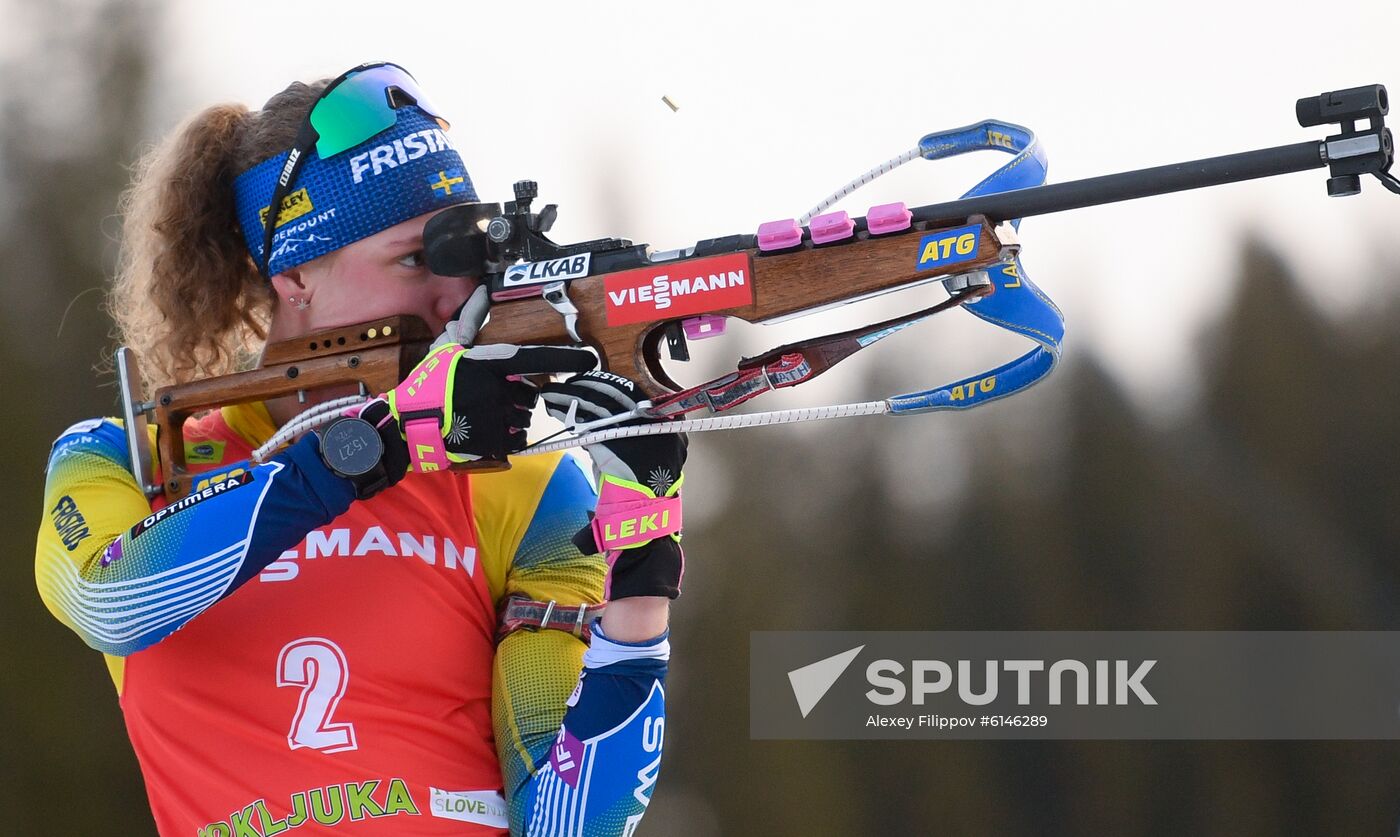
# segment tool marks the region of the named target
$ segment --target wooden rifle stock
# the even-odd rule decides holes
[[[260,401],[326,387],[360,387],[365,393],[378,394],[396,387],[422,358],[435,337],[418,317],[396,316],[352,326],[329,329],[267,345],[261,366],[257,369],[161,388],[154,394],[153,409],[158,430],[157,440],[165,497],[171,502],[189,494],[194,480],[186,462],[183,425],[193,415],[223,406]]]
[[[809,239],[789,250],[765,255],[756,248],[737,251],[748,255],[753,292],[751,304],[710,310],[707,314],[736,318],[751,323],[762,323],[986,268],[997,265],[1014,245],[1005,228],[994,229],[986,219],[978,215],[969,222],[981,226],[977,251],[966,259],[941,269],[919,269],[919,244],[924,235],[956,228],[916,222],[908,231],[874,237],[863,231],[842,243],[814,246]],[[636,380],[648,397],[654,398],[682,389],[661,368],[659,352],[664,327],[685,318],[661,318],[615,326],[607,324],[606,273],[569,281],[568,296],[578,310],[578,337],[598,351],[607,370]],[[478,342],[539,345],[572,343],[564,319],[541,295],[493,302],[491,320],[482,330]],[[709,257],[696,256],[652,265],[657,269],[683,273],[685,263]]]
[[[266,400],[327,387],[356,387],[371,395],[395,388],[423,357],[435,337],[416,316],[395,316],[356,325],[325,330],[267,345],[260,368],[158,389],[151,406],[158,429],[157,442],[165,497],[172,502],[189,494],[195,480],[186,463],[183,425],[190,416],[222,406]],[[1004,228],[995,229],[980,215],[970,220],[981,227],[976,252],[945,268],[918,269],[920,235],[948,230],[920,222],[899,233],[871,237],[865,230],[840,245],[814,246],[809,240],[788,250],[766,255],[756,248],[728,250],[747,255],[753,302],[742,306],[714,309],[705,313],[760,323],[987,268],[999,263],[1013,246]],[[567,294],[578,310],[577,330],[582,341],[599,352],[605,369],[637,380],[650,398],[681,389],[663,370],[658,353],[664,328],[684,318],[660,318],[617,326],[607,325],[606,273],[570,281]],[[573,343],[563,316],[540,295],[494,302],[491,319],[479,334],[478,344],[564,345]],[[708,255],[654,263],[657,268],[675,270]],[[469,464],[472,470],[500,470],[510,465],[494,460]]]

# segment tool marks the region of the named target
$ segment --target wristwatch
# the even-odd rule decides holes
[[[358,499],[366,499],[384,488],[388,481],[387,471],[383,463],[384,443],[378,431],[369,421],[356,417],[343,417],[330,424],[320,435],[320,453],[322,460],[333,473],[352,482]]]

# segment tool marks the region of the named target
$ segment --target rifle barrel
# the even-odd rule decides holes
[[[1200,188],[1320,168],[1327,165],[1322,141],[1306,141],[1295,144],[1005,192],[919,207],[912,209],[913,220],[940,226],[962,223],[970,216],[981,214],[995,221],[1003,221]]]

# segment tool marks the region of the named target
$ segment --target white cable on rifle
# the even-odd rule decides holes
[[[807,225],[813,217],[820,214],[833,205],[856,190],[895,168],[921,156],[922,152],[918,146],[883,163],[859,176],[828,196],[797,220],[799,225]]]
[[[252,453],[253,462],[263,462],[267,456],[288,442],[305,432],[328,423],[338,417],[345,408],[362,403],[368,399],[360,394],[335,399],[313,406],[300,413],[275,433],[271,439]]]
[[[577,436],[533,445],[516,455],[535,455],[622,438],[673,433],[710,431],[783,424],[826,419],[885,414],[891,412],[888,401],[875,401],[725,416],[718,416],[696,419],[656,422],[647,424],[603,429]]]
[[[655,422],[642,425],[602,429],[581,435],[536,444],[513,455],[520,456],[543,454],[620,438],[688,432],[699,432],[785,424],[839,418],[886,414],[890,412],[889,401],[875,401],[685,420]],[[350,396],[312,407],[299,414],[253,454],[254,461],[260,462],[279,447],[302,433],[333,421],[344,408],[366,400],[360,396]]]

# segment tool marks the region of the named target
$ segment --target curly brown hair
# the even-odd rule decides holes
[[[265,340],[276,294],[252,261],[237,223],[233,183],[238,175],[290,147],[311,106],[329,81],[294,82],[255,112],[239,104],[215,105],[193,116],[167,138],[146,152],[135,166],[133,182],[120,199],[123,229],[118,269],[107,301],[119,341],[134,350],[148,392],[164,385],[224,374],[250,365]]]

